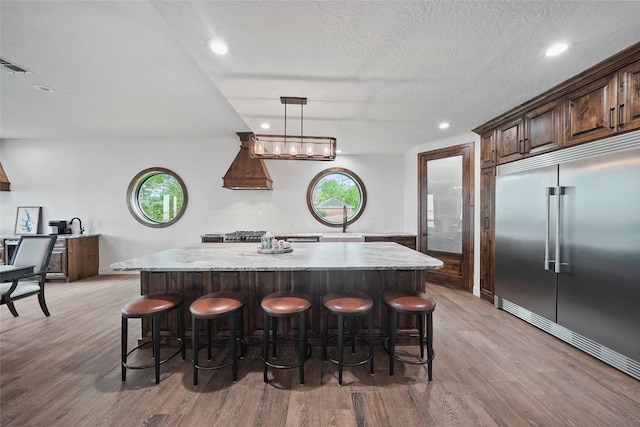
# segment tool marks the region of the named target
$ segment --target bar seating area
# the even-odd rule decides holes
[[[180,354],[185,360],[185,320],[184,299],[181,295],[169,292],[142,295],[127,302],[121,309],[122,321],[122,382],[126,381],[126,369],[138,369],[155,368],[155,384],[160,383],[160,366]],[[244,332],[245,299],[239,291],[218,291],[199,297],[189,306],[192,322],[192,346],[193,386],[198,385],[198,370],[215,370],[232,366],[232,382],[238,381],[238,359],[243,359],[247,349]],[[323,296],[323,312],[322,361],[328,360],[338,365],[338,384],[343,385],[343,367],[355,367],[369,363],[369,374],[374,375],[373,298],[362,292],[340,293],[331,292]],[[301,292],[276,292],[266,295],[261,301],[264,329],[261,345],[264,384],[269,382],[268,369],[299,369],[299,384],[305,385],[305,362],[312,356],[312,347],[308,340],[308,318],[312,307],[312,301],[309,295]],[[417,291],[396,290],[384,292],[383,300],[387,308],[388,334],[383,340],[384,349],[389,355],[389,375],[393,375],[395,360],[411,364],[428,364],[428,380],[432,381],[433,341],[433,329],[432,316],[436,303],[430,295]],[[413,360],[402,358],[395,354],[398,314],[416,315],[418,322],[418,339],[420,355]],[[179,344],[176,352],[162,359],[160,352],[162,339],[160,330],[161,316],[176,311],[178,318],[179,336],[171,338]],[[140,344],[131,350],[127,349],[128,319],[151,319],[151,340],[142,339]],[[144,365],[128,364],[127,357],[151,343],[153,363]],[[283,346],[284,339],[296,341],[296,360],[286,364],[278,359],[278,345]],[[230,353],[228,359],[212,365],[214,343],[220,343],[228,340]],[[349,344],[352,356],[356,354],[356,343],[366,347],[365,355],[358,360],[344,361],[344,341]],[[205,322],[205,331],[208,365],[200,364],[201,340],[200,322]],[[284,332],[279,339],[278,319],[291,321],[283,331],[297,326],[296,337],[288,337]],[[337,317],[337,335],[330,337],[329,316]],[[214,334],[213,322],[228,319],[228,327],[225,331],[219,326]],[[366,319],[367,339],[360,336],[360,320]],[[336,346],[336,357],[329,356],[328,346]],[[348,320],[350,333],[345,337],[345,324]],[[424,344],[427,344],[427,358],[424,357]],[[426,341],[424,326],[426,320]]]

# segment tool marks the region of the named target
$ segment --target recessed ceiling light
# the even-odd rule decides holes
[[[568,49],[568,45],[565,43],[557,43],[553,45],[545,52],[546,56],[555,56],[560,54],[564,52]]]
[[[270,124],[265,122],[266,123],[262,123],[261,126],[262,129],[268,129],[270,128]]]
[[[448,122],[444,122],[439,125],[440,130],[441,129],[446,129],[450,127],[450,124]]]
[[[55,90],[47,86],[39,84],[33,84],[32,86],[36,89],[43,92],[50,93],[54,93],[55,91]]]
[[[228,49],[226,45],[223,43],[219,41],[211,41],[209,45],[210,49],[215,53],[220,55],[224,55],[228,53]]]

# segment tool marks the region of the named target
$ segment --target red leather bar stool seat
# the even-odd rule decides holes
[[[121,338],[122,381],[126,381],[126,369],[138,369],[155,368],[155,383],[159,384],[160,372],[160,365],[170,360],[180,353],[185,360],[185,348],[184,299],[182,295],[175,293],[153,293],[139,296],[125,303],[121,310],[122,321]],[[160,317],[175,310],[177,311],[178,321],[178,336],[165,338],[179,341],[179,346],[176,352],[161,360],[160,351]],[[128,319],[136,319],[151,318],[151,341],[144,342],[128,351],[127,347],[128,335]],[[151,344],[154,363],[146,365],[132,365],[127,363],[128,356],[147,344]]]
[[[427,364],[428,370],[428,380],[432,381],[432,363],[435,356],[433,349],[433,328],[432,315],[436,305],[435,300],[429,294],[415,290],[388,290],[383,295],[383,301],[387,308],[388,334],[390,335],[384,339],[384,347],[389,355],[389,374],[393,376],[395,360],[410,364]],[[414,360],[400,357],[395,354],[395,350],[397,338],[397,324],[398,314],[407,314],[416,316],[417,324],[419,333],[418,337],[420,348],[420,356]],[[424,357],[424,349],[425,343],[427,348],[427,358]],[[426,322],[426,338],[425,335],[425,320]]]
[[[232,380],[237,382],[237,360],[244,357],[246,346],[244,338],[244,299],[241,293],[233,291],[219,291],[201,296],[190,305],[190,312],[192,316],[192,338],[193,360],[193,384],[198,385],[198,370],[215,370],[232,365]],[[199,326],[201,320],[206,322],[206,335],[207,355],[209,362],[212,358],[212,342],[223,340],[227,338],[212,338],[212,320],[229,318],[229,335],[231,354],[230,360],[214,365],[203,365],[199,364],[200,341],[200,330]],[[237,352],[237,342],[241,342],[241,349],[239,358]]]
[[[263,311],[263,323],[264,327],[263,340],[263,357],[264,373],[263,378],[265,383],[268,382],[268,368],[283,369],[287,369],[299,367],[300,385],[304,384],[304,364],[311,354],[311,348],[307,341],[307,315],[312,306],[311,299],[307,294],[296,292],[277,292],[265,296],[261,302],[261,307]],[[298,317],[298,362],[289,364],[277,364],[272,360],[276,358],[277,348],[277,320],[280,318],[294,318]],[[269,359],[269,347],[272,346],[272,355]],[[272,338],[270,341],[270,331],[272,331]]]
[[[370,363],[370,373],[374,374],[373,343],[373,299],[364,293],[330,293],[323,296],[324,317],[323,340],[323,360],[328,360],[338,364],[339,375],[338,380],[339,384],[342,385],[342,378],[343,366],[349,366],[349,367],[362,365],[368,362]],[[351,330],[349,339],[351,343],[351,355],[355,354],[356,350],[355,345],[357,339],[368,345],[368,355],[360,360],[349,362],[344,362],[344,356],[343,352],[344,344],[344,329],[345,317],[350,319],[350,324]],[[367,316],[368,330],[368,339],[365,340],[357,335],[357,318]],[[337,315],[338,325],[338,331],[337,336],[329,338],[329,314]],[[337,359],[328,357],[327,350],[329,342],[337,340]]]

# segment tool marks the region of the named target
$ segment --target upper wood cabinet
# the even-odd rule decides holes
[[[567,145],[573,145],[606,137],[615,134],[617,130],[617,116],[616,112],[617,92],[617,73],[595,81],[571,93],[566,97]]]
[[[524,121],[525,125],[524,150],[526,155],[533,155],[548,151],[554,150],[562,146],[564,141],[563,127],[562,104],[561,100],[556,100],[526,113]]]
[[[556,100],[527,112],[523,116],[499,126],[496,130],[497,163],[501,164],[544,152],[553,150],[561,147],[564,139],[562,129],[562,105],[561,100]]]
[[[495,130],[491,130],[486,132],[481,135],[480,150],[480,167],[483,168],[494,166],[496,163],[496,151],[495,134]]]
[[[628,66],[623,68],[619,72],[619,83],[618,106],[619,111],[618,128],[624,131],[630,131],[640,128],[640,60]]]

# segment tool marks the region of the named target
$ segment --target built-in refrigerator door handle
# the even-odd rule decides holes
[[[549,243],[550,221],[550,199],[551,195],[555,192],[553,187],[546,187],[546,205],[545,228],[545,251],[544,260],[545,270],[550,270],[549,249]]]
[[[555,258],[556,256],[554,272],[560,273],[561,262],[560,255],[560,234],[561,230],[560,229],[561,225],[560,221],[561,217],[561,196],[564,192],[564,188],[559,186],[555,188],[556,202],[556,213],[555,236]]]

